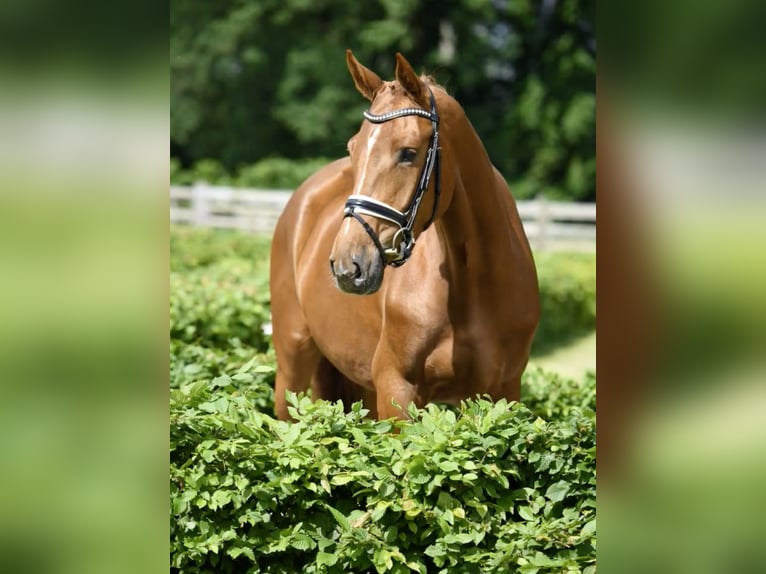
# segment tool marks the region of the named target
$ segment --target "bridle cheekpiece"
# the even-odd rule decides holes
[[[384,264],[396,267],[403,265],[411,255],[415,244],[413,228],[422,199],[429,185],[431,175],[435,169],[434,192],[435,196],[432,213],[423,230],[427,229],[435,218],[440,194],[440,172],[439,119],[433,94],[429,88],[431,111],[420,108],[406,108],[388,112],[378,115],[365,111],[364,118],[372,123],[380,124],[405,116],[419,116],[431,120],[433,132],[417,188],[407,208],[402,212],[384,203],[369,196],[356,194],[349,196],[345,204],[344,217],[353,217],[360,223],[371,238],[379,251]],[[384,248],[378,236],[360,215],[368,215],[391,223],[399,227],[394,236],[391,247]]]

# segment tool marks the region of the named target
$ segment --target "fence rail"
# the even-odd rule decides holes
[[[205,184],[197,184],[191,187],[170,186],[170,217],[171,223],[205,227],[235,229],[247,232],[269,234],[273,232],[276,222],[292,192],[288,190],[257,190],[209,186]],[[596,204],[582,204],[549,201],[541,198],[527,201],[518,201],[517,205],[525,230],[533,247],[537,250],[550,250],[569,249],[590,251],[595,249],[596,229]]]

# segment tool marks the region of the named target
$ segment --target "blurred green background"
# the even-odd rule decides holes
[[[458,39],[481,15],[491,28],[496,4],[472,1],[473,13],[458,13],[455,2],[441,2],[408,17],[403,36],[380,49],[369,46],[364,26],[345,25],[345,16],[385,9],[376,4],[346,2],[338,12],[320,2],[307,2],[297,18],[291,2],[241,4],[241,12],[269,10],[271,20],[226,19],[233,3],[172,3],[171,72],[168,68],[167,6],[146,2],[94,4],[8,1],[1,5],[0,96],[0,270],[0,392],[0,492],[0,570],[11,572],[167,572],[168,354],[168,141],[181,169],[210,156],[230,173],[270,155],[292,158],[338,154],[283,136],[281,150],[269,148],[243,158],[223,157],[224,138],[200,119],[214,112],[242,129],[230,96],[219,103],[211,96],[229,87],[223,54],[245,52],[238,38],[228,52],[222,38],[227,25],[262,39],[260,71],[239,95],[257,116],[238,145],[265,143],[258,126],[296,130],[266,114],[266,106],[301,92],[293,101],[346,98],[347,130],[354,130],[363,106],[345,73],[342,50],[350,46],[365,63],[390,78],[394,49],[401,49],[418,69],[433,73],[464,103],[487,145],[492,139],[473,112],[485,102],[501,112],[482,121],[489,125],[519,111],[522,89],[503,107],[494,100],[493,83],[479,77],[498,48],[486,39],[465,50],[461,39],[452,64],[435,61],[425,52],[438,49],[419,38],[445,19],[451,21]],[[762,25],[766,4],[751,1],[653,2],[599,4],[598,124],[599,166],[599,462],[613,462],[598,479],[599,564],[605,572],[761,572],[766,566],[763,539],[766,426],[763,415],[764,362],[766,206],[764,199],[766,132]],[[287,84],[280,99],[260,90],[287,77],[288,49],[307,40],[315,27],[327,38],[340,37],[337,56],[327,59],[341,94]],[[653,296],[662,303],[643,314],[646,330],[640,334],[619,319],[642,301],[620,289],[619,277],[631,274],[651,284]],[[507,123],[503,136],[523,142],[490,152],[497,163],[538,154],[544,130]],[[538,73],[566,65],[572,47],[534,63]],[[191,21],[183,40],[191,47],[210,44],[211,52],[188,52],[175,40],[183,17]],[[543,2],[499,2],[506,14],[539,10]],[[513,27],[513,43],[538,25],[535,16]],[[217,146],[193,151],[191,141],[216,132]],[[340,150],[350,133],[334,127],[327,139]],[[174,125],[183,106],[190,106],[181,136]],[[549,47],[567,36],[561,30],[544,37]],[[527,173],[502,167],[507,178],[522,180]],[[645,350],[647,340],[660,350],[663,364]],[[555,23],[569,3],[552,2]],[[609,457],[603,447],[612,436],[620,439]],[[558,89],[547,75],[537,92]],[[540,113],[553,133],[560,128],[547,117],[552,111]],[[178,58],[195,60],[179,72]],[[211,92],[199,100],[191,88]],[[612,371],[600,364],[616,356]],[[601,320],[617,317],[611,331]],[[451,66],[465,75],[445,76]],[[160,12],[156,19],[133,16]]]
[[[324,159],[335,159],[346,154],[346,142],[357,130],[367,103],[355,90],[345,64],[345,49],[351,48],[358,59],[385,79],[393,77],[395,51],[401,51],[418,72],[430,73],[461,103],[488,150],[491,159],[508,180],[517,199],[541,194],[554,198],[595,201],[595,2],[589,0],[546,2],[479,0],[377,0],[373,1],[241,0],[172,0],[170,32],[171,112],[171,180],[178,184],[201,178],[211,183],[264,187],[294,187]]]
[[[766,4],[749,0],[650,2],[603,3],[599,8],[598,152],[599,158],[599,443],[599,566],[605,572],[729,573],[766,571],[763,518],[766,507],[766,421],[763,412],[766,371],[766,224],[766,75],[762,74],[766,40],[761,30]]]

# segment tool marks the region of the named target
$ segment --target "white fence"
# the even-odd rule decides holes
[[[235,229],[253,233],[271,234],[278,218],[291,194],[290,190],[255,190],[209,186],[205,184],[197,184],[191,187],[170,187],[170,223],[207,227]],[[526,232],[533,247],[537,250],[573,249],[590,251],[595,249],[596,229],[596,205],[548,201],[543,198],[530,201],[518,201],[517,205]]]

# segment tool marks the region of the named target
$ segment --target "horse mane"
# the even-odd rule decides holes
[[[436,81],[435,77],[429,74],[421,74],[418,78],[430,88],[435,88],[444,92],[447,93],[447,90],[445,86]]]
[[[452,95],[446,86],[438,82],[433,75],[429,74],[422,74],[418,77],[424,84],[430,88],[436,93],[437,91],[442,93],[447,96],[453,97]]]

